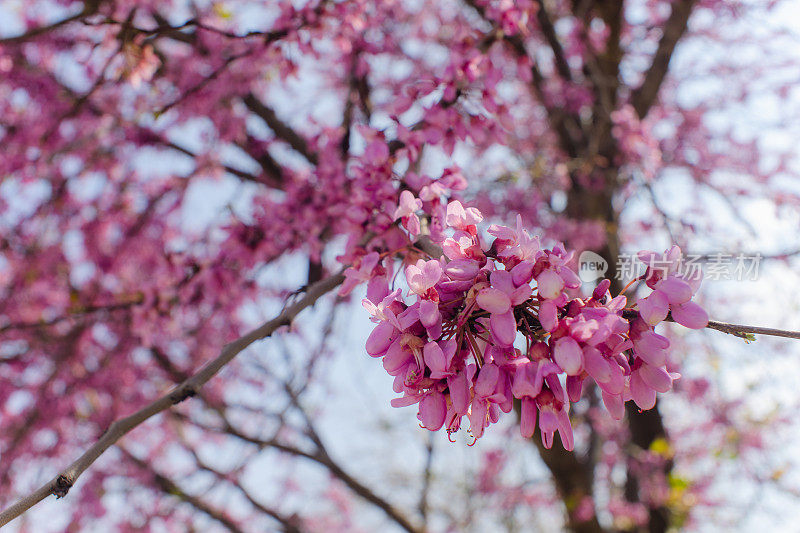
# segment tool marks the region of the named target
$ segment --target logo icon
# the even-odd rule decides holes
[[[589,251],[583,251],[579,257],[579,277],[584,282],[592,282],[603,277],[608,270],[608,264],[605,259],[595,252]]]

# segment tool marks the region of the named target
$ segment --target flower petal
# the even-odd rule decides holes
[[[568,376],[566,380],[566,388],[570,401],[574,403],[578,402],[580,399],[582,394],[584,378],[577,376]]]
[[[490,330],[496,342],[502,346],[511,346],[516,336],[516,323],[512,311],[509,310],[505,313],[500,314],[494,313],[490,316]]]
[[[671,311],[673,319],[680,324],[692,329],[701,329],[707,326],[709,319],[707,313],[701,306],[694,302],[690,301],[676,306],[671,306]]]
[[[562,410],[556,414],[558,422],[558,429],[561,440],[565,450],[570,451],[574,450],[574,439],[572,427],[566,410]]]
[[[431,378],[436,379],[440,379],[442,373],[446,371],[446,359],[443,351],[437,342],[431,341],[424,346],[423,352],[423,356],[425,364],[431,371]]]
[[[540,297],[547,299],[554,299],[561,295],[561,293],[564,287],[564,280],[552,270],[545,270],[536,278],[537,282],[537,290]]]
[[[612,376],[610,363],[604,358],[598,349],[588,346],[583,349],[584,359],[584,365],[587,372],[596,382],[609,382]]]
[[[554,351],[554,361],[569,375],[577,375],[583,370],[583,353],[577,341],[570,337],[563,337],[555,342]]]
[[[656,391],[645,383],[641,378],[638,372],[632,372],[629,385],[631,396],[635,403],[643,410],[648,410],[654,407],[656,400]]]
[[[440,315],[438,305],[437,303],[429,300],[420,300],[419,305],[419,320],[425,328],[431,327],[440,320]]]
[[[684,303],[690,300],[693,294],[691,286],[685,281],[673,275],[671,275],[664,279],[657,285],[658,291],[663,292],[668,299],[670,304],[674,305]]]
[[[658,367],[666,365],[666,349],[669,345],[669,341],[665,338],[653,332],[648,331],[641,334],[638,338],[634,339],[634,350],[637,356],[649,364]]]
[[[490,363],[483,366],[480,371],[474,386],[476,396],[485,397],[491,396],[494,392],[497,386],[498,381],[500,377],[500,369],[495,365]]]
[[[447,380],[448,387],[453,408],[456,412],[462,415],[466,413],[469,406],[469,385],[465,374],[463,371],[456,375],[448,377]]]
[[[472,259],[466,258],[451,261],[444,270],[451,279],[461,281],[474,279],[480,270],[480,266],[478,262]]]
[[[511,301],[509,297],[505,292],[493,287],[489,287],[483,289],[478,292],[476,299],[479,306],[490,313],[502,314],[508,312],[511,306]]]
[[[624,413],[624,404],[621,394],[612,394],[604,390],[602,392],[602,399],[606,408],[613,418],[617,420],[622,420]]]
[[[424,427],[432,431],[437,431],[443,426],[446,414],[446,403],[444,395],[439,392],[433,392],[424,396],[420,402],[418,417]]]
[[[538,409],[534,400],[530,398],[524,398],[522,401],[520,416],[520,431],[523,438],[531,438],[535,432]]]
[[[546,300],[541,302],[539,309],[539,319],[542,326],[546,331],[551,332],[555,330],[558,322],[557,317],[557,308],[554,302],[550,300]]]
[[[669,301],[667,295],[659,289],[651,293],[648,297],[637,300],[640,315],[644,321],[651,325],[655,325],[665,320],[669,309]]]
[[[366,350],[371,356],[375,357],[383,355],[390,346],[395,329],[389,322],[380,322],[373,330],[370,334],[366,342]]]
[[[671,390],[673,381],[672,378],[665,368],[652,366],[644,363],[637,371],[644,383],[658,392],[666,393]]]
[[[534,266],[535,262],[526,260],[521,262],[511,270],[512,280],[516,286],[520,286],[524,284],[528,284],[532,278]]]
[[[509,271],[501,270],[495,270],[490,275],[490,280],[491,286],[498,289],[507,294],[511,294],[516,287],[512,279],[512,275]]]

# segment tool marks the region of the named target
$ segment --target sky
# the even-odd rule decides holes
[[[378,361],[367,356],[362,347],[372,325],[359,304],[361,291],[349,303],[342,306],[337,316],[336,355],[321,363],[325,381],[310,391],[309,403],[320,408],[320,429],[334,456],[381,491],[387,463],[397,480],[406,476],[410,484],[418,481],[408,474],[422,471],[429,438],[437,458],[435,482],[444,485],[465,479],[464,473],[474,472],[484,451],[497,447],[518,452],[520,468],[512,475],[535,482],[546,478],[530,446],[514,435],[513,416],[506,415],[504,424],[492,429],[474,448],[464,445],[470,440],[461,432],[455,444],[447,442],[445,432],[430,433],[419,428],[414,407],[391,409],[391,380]],[[715,377],[721,390],[732,396],[746,395],[755,416],[798,404],[796,380],[800,350],[788,341],[761,339],[750,346],[715,332],[693,333],[687,344],[713,342],[720,355],[717,361],[694,363],[687,357],[687,365],[704,372],[704,365],[718,365]],[[702,290],[709,303],[733,296],[734,303],[709,309],[714,319],[800,330],[800,282],[795,263],[788,265],[765,265],[758,280],[751,282],[706,282]],[[231,204],[244,215],[250,189],[227,177],[223,181],[195,180],[190,189],[182,223],[188,231],[200,231],[215,221]],[[791,517],[800,518],[797,500],[770,489],[758,497],[759,487],[720,487],[720,495],[741,497],[746,501],[758,496],[754,511],[742,517],[738,531],[748,531],[770,524],[786,527]],[[755,245],[749,250],[771,253],[797,246],[796,218],[775,216],[764,204],[753,202],[744,207],[756,234],[746,238]],[[250,468],[248,480],[252,487],[263,487],[265,496],[277,490],[264,480],[278,479],[289,469],[270,455]],[[304,285],[305,261],[297,254],[278,262],[264,273],[265,277],[284,280],[289,287]],[[0,0],[0,35],[16,34],[20,29],[14,14],[21,0]],[[722,117],[729,120],[755,116],[767,124],[782,113],[768,102],[760,101],[741,117]],[[677,177],[658,191],[668,205],[679,205],[688,188]],[[775,16],[778,23],[800,33],[800,2],[792,3]],[[50,499],[33,510],[35,522],[48,523],[58,512],[60,502]],[[198,144],[202,123],[174,133],[176,140],[189,147]],[[767,133],[751,121],[749,130],[771,143],[793,143],[795,139],[786,133]],[[267,361],[279,355],[265,342],[240,357]],[[254,323],[270,317],[276,308],[276,302],[264,302],[263,306],[246,310]],[[785,481],[795,487],[800,486],[797,450],[791,450],[784,459],[795,466]],[[187,165],[184,158],[159,158],[159,169],[172,164],[178,172]],[[319,469],[302,467],[300,473],[315,484],[322,480]],[[325,316],[325,305],[301,318],[311,324]],[[382,515],[373,512],[364,519],[377,527],[387,524]],[[800,436],[797,428],[788,428],[781,438],[790,442]],[[297,90],[316,90],[317,80],[300,81]],[[143,152],[139,163],[145,172],[153,159]],[[542,521],[542,531],[556,531],[555,521]],[[413,508],[409,495],[393,494]],[[726,217],[723,206],[713,206],[709,198],[709,207]],[[259,23],[255,13],[247,13],[247,17],[255,27]],[[62,15],[55,9],[47,15],[54,20]],[[717,243],[709,243],[709,251],[716,251]],[[653,242],[653,247],[664,246],[662,240]],[[287,109],[297,104],[286,100]],[[103,531],[102,521],[95,531]],[[746,119],[741,127],[747,131]]]

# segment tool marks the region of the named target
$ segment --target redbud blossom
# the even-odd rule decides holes
[[[611,297],[609,280],[602,280],[586,300],[571,292],[580,287],[580,280],[570,266],[574,254],[559,244],[543,250],[537,237],[528,236],[519,217],[515,229],[493,224],[488,231],[495,239],[490,247],[481,241],[477,226],[483,218],[479,211],[453,200],[446,205],[438,199],[444,189],[440,181],[423,184],[425,205],[437,225],[444,258],[419,259],[404,268],[411,304],[404,299],[399,288],[390,293],[386,273],[391,271],[391,257],[369,252],[346,272],[348,291],[358,282],[370,281],[368,297],[363,303],[377,325],[366,341],[366,350],[372,357],[382,357],[385,370],[395,378],[392,389],[403,395],[391,402],[396,407],[418,404],[418,417],[422,426],[433,431],[443,428],[449,433],[457,432],[466,415],[471,435],[476,439],[505,412],[511,411],[514,399],[520,401],[520,433],[525,437],[532,436],[538,423],[544,446],[551,447],[557,432],[565,449],[572,450],[575,442],[569,417],[570,404],[580,400],[586,380],[593,380],[600,388],[604,405],[614,419],[622,418],[626,400],[633,400],[640,409],[652,409],[658,393],[668,392],[679,375],[667,371],[668,339],[654,332],[654,326],[671,316],[685,326],[699,328],[708,323],[704,310],[691,300],[700,284],[679,271],[680,251],[676,246],[661,255],[643,251],[639,257],[649,265],[644,278],[652,293],[635,301],[637,313],[631,314],[625,296]],[[403,191],[396,212],[412,239],[417,233],[415,218],[424,204],[409,191]]]

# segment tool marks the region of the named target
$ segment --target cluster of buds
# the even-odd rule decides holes
[[[396,407],[418,404],[418,417],[422,426],[434,432],[444,427],[449,435],[459,430],[466,415],[471,435],[477,440],[488,426],[519,402],[521,435],[531,438],[538,423],[544,445],[551,448],[556,431],[568,451],[575,446],[569,416],[571,404],[580,400],[586,379],[595,380],[609,414],[617,419],[623,418],[625,401],[632,400],[642,409],[652,409],[658,392],[668,392],[677,376],[666,369],[669,340],[653,331],[656,324],[669,316],[687,327],[702,328],[708,322],[704,310],[690,300],[699,285],[676,271],[681,252],[676,246],[661,256],[644,251],[639,257],[650,266],[641,278],[654,291],[628,309],[625,295],[611,296],[609,279],[600,281],[589,298],[573,297],[581,281],[568,265],[574,255],[559,244],[547,250],[524,230],[519,216],[516,229],[492,224],[487,231],[494,238],[490,246],[478,233],[481,213],[454,200],[447,205],[438,242],[444,257],[419,260],[406,266],[404,274],[410,290],[405,298],[400,288],[390,292],[389,279],[377,253],[368,254],[348,277],[370,282],[363,304],[377,324],[366,342],[366,350],[372,357],[381,358],[385,369],[394,378],[393,391],[403,395],[391,402]],[[397,214],[413,235],[420,230],[414,211],[421,206],[406,192]],[[665,269],[654,268],[656,259],[669,263]]]

